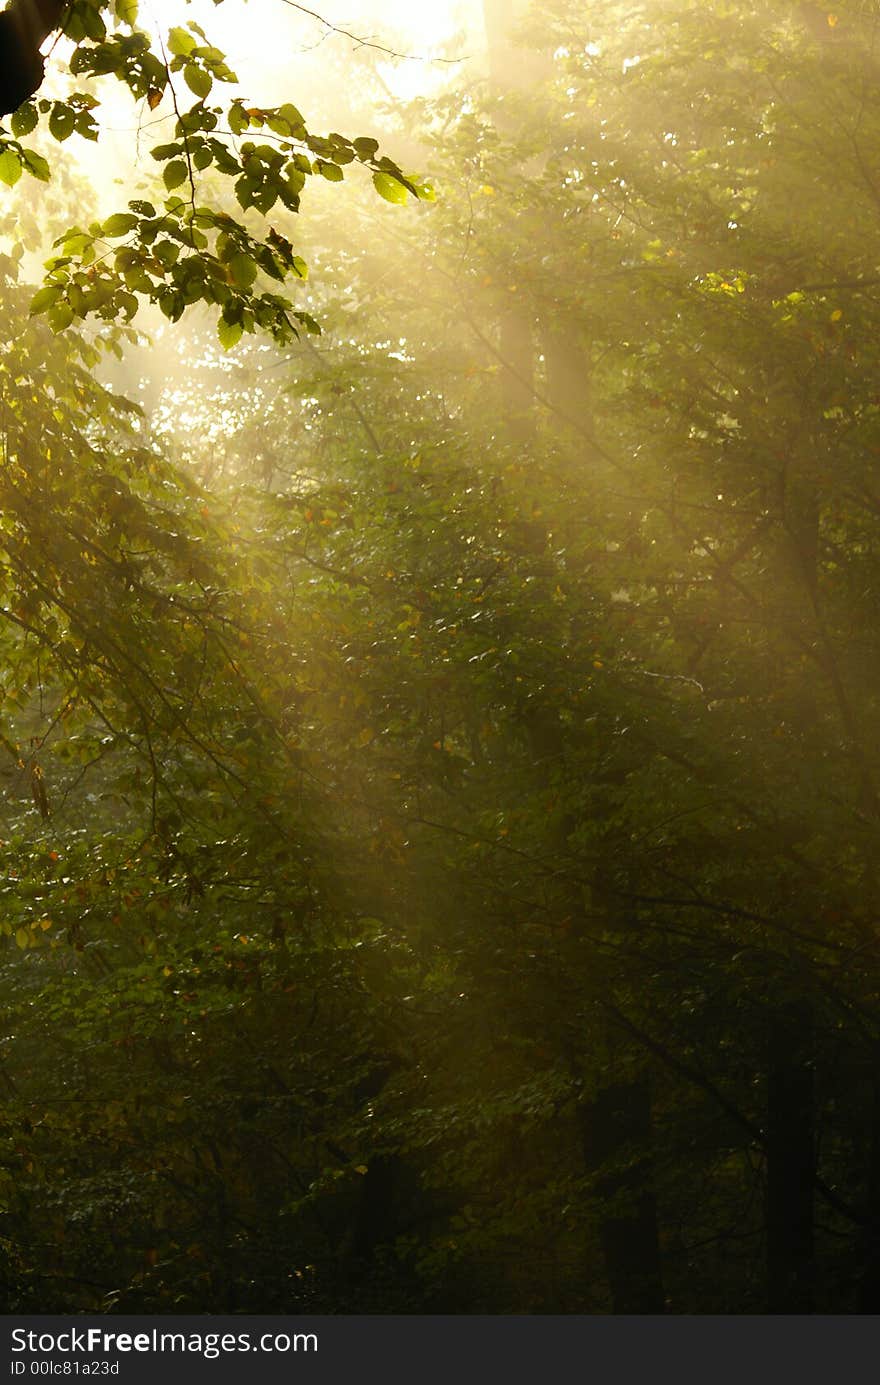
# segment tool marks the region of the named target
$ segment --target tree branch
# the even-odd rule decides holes
[[[361,36],[343,27],[335,25],[316,12],[292,0],[281,0],[285,5],[298,11],[322,25],[328,33],[332,33],[349,38],[358,47],[368,48],[399,60],[442,63],[449,65],[466,61],[466,57],[458,58],[449,58],[427,57],[423,55],[404,53]]]

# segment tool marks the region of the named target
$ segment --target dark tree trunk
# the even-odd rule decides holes
[[[59,27],[67,7],[66,0],[13,0],[12,5],[0,15],[0,115],[10,114],[38,90],[43,80],[44,64],[39,48],[48,35]]]
[[[356,1260],[363,1262],[371,1260],[378,1246],[392,1241],[397,1233],[399,1218],[399,1184],[401,1173],[401,1162],[397,1156],[374,1156],[370,1161],[363,1179],[362,1192],[354,1228],[352,1252]]]
[[[504,304],[497,318],[497,346],[501,367],[501,400],[508,432],[514,441],[526,444],[534,438],[535,347],[533,321],[516,300]],[[495,88],[501,92],[517,85],[516,51],[510,43],[510,34],[515,22],[518,8],[517,0],[483,0],[483,12],[490,77]]]
[[[534,367],[534,350],[532,326],[520,309],[513,308],[504,311],[499,318],[499,355],[502,361],[501,386],[504,412],[509,433],[518,442],[527,443],[535,438],[534,397],[535,380]]]
[[[870,1078],[871,1095],[870,1132],[865,1209],[865,1220],[861,1237],[861,1274],[859,1286],[858,1309],[860,1313],[874,1315],[880,1313],[880,1070],[875,1067]]]
[[[586,1169],[597,1174],[596,1193],[609,1209],[601,1213],[599,1231],[614,1314],[661,1314],[664,1307],[656,1200],[651,1184],[651,1088],[647,1078],[631,1082],[616,1082],[601,1092],[581,1110],[581,1130]]]
[[[784,521],[793,546],[796,573],[802,580],[807,590],[810,603],[815,613],[818,603],[818,558],[819,554],[820,506],[816,486],[808,476],[787,477],[784,494]]]
[[[521,6],[520,0],[483,0],[483,17],[487,43],[487,52],[490,74],[496,83],[510,85],[515,79],[514,64],[514,50],[510,40]]]
[[[609,1030],[607,1035],[610,1058],[607,1085],[579,1107],[578,1118],[586,1173],[593,1176],[594,1197],[598,1207],[598,1231],[614,1314],[659,1314],[665,1311],[657,1202],[654,1186],[652,1139],[652,1084],[648,1075],[614,1080],[625,1054],[615,1054],[617,1036]],[[604,914],[605,926],[622,938],[633,929],[633,922],[610,887],[606,870],[599,866],[593,874],[592,908]],[[564,733],[559,721],[533,716],[525,723],[536,759],[560,764],[564,753]],[[580,888],[571,892],[570,907],[574,921],[573,934],[578,935],[583,917],[583,895]],[[610,831],[606,840],[606,856],[611,860],[615,848]],[[563,827],[559,845],[563,849],[573,821]]]
[[[768,1312],[781,1314],[810,1313],[813,1306],[815,1139],[812,1019],[809,1005],[798,1002],[783,1007],[771,1022],[768,1049],[767,1106],[767,1199],[766,1230],[767,1244]]]
[[[593,430],[591,364],[588,347],[584,343],[583,332],[572,325],[569,330],[557,324],[543,332],[543,350],[545,362],[547,401],[557,414],[557,421],[571,428],[583,430],[591,434]]]

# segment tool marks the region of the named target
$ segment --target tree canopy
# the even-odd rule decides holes
[[[359,163],[370,169],[375,190],[393,204],[434,196],[430,185],[404,175],[373,138],[312,134],[299,110],[289,101],[271,109],[248,105],[239,97],[217,103],[224,86],[237,80],[225,57],[193,19],[171,27],[164,39],[139,27],[137,0],[64,0],[18,0],[2,15],[6,70],[0,68],[0,105],[12,110],[9,133],[0,141],[0,181],[13,187],[24,173],[43,181],[51,175],[46,157],[21,142],[45,122],[53,139],[62,143],[73,136],[96,141],[100,130],[100,101],[93,91],[74,91],[59,100],[38,95],[44,69],[36,45],[56,29],[75,44],[68,63],[71,78],[118,80],[148,114],[167,106],[174,112],[172,138],[152,141],[148,150],[159,165],[164,196],[158,203],[136,198],[101,222],[72,226],[61,235],[33,309],[46,313],[54,331],[91,316],[107,322],[130,322],[142,301],[153,303],[173,322],[194,302],[217,305],[219,338],[225,347],[233,346],[245,331],[266,330],[282,345],[300,330],[315,331],[314,319],[273,287],[306,279],[308,266],[286,237],[261,223],[255,232],[242,215],[253,207],[264,219],[276,206],[296,214],[308,178],[342,182],[346,165]],[[225,202],[206,187],[208,169],[232,183],[235,211]]]
[[[313,135],[298,109],[216,101],[232,69],[186,15],[156,50],[129,7],[77,3],[64,22],[82,92],[31,96],[1,129],[3,347],[0,356],[0,741],[2,789],[0,1236],[8,1311],[735,1313],[876,1311],[880,1286],[880,1078],[874,889],[878,822],[877,353],[878,5],[655,0],[650,5],[486,4],[486,61],[374,120],[376,136]],[[49,176],[45,155],[22,140],[97,133],[99,80],[112,75],[151,111],[168,102],[173,135],[154,146],[157,190],[96,223],[63,177],[37,222],[19,199],[19,175]],[[361,162],[381,197],[339,190],[298,216],[307,180],[337,182]],[[162,351],[139,348],[129,321],[143,301],[164,314],[146,319]],[[378,55],[360,52],[359,82],[382,86]],[[310,262],[309,302],[264,287],[301,283]]]

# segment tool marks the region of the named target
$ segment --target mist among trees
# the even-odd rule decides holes
[[[43,17],[45,73],[21,0],[0,16],[0,387],[0,1087],[0,1301],[5,1312],[434,1313],[851,1313],[880,1311],[880,1001],[877,932],[880,674],[880,4],[663,0],[634,4],[499,0],[457,10],[443,44],[384,27],[381,4],[359,22],[285,15],[312,44],[267,52],[269,96],[237,84],[236,52],[215,46],[209,15],[184,7],[158,25],[131,0],[81,0]]]

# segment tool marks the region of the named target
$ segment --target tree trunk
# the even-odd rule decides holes
[[[591,364],[589,350],[585,344],[583,329],[578,330],[575,325],[554,324],[543,332],[543,349],[545,364],[547,402],[557,414],[557,421],[568,428],[581,429],[592,435],[593,428]]]
[[[585,1163],[588,1171],[596,1174],[596,1193],[609,1207],[601,1216],[599,1231],[614,1314],[661,1314],[664,1306],[656,1200],[651,1184],[651,1089],[648,1079],[614,1082],[581,1109],[580,1121]]]
[[[871,1099],[869,1158],[865,1206],[865,1220],[861,1236],[861,1272],[858,1297],[858,1313],[875,1315],[880,1313],[880,1074],[876,1066],[870,1076]]]
[[[43,80],[44,64],[39,48],[48,35],[59,27],[67,5],[66,0],[13,0],[11,6],[0,15],[0,115],[10,114],[38,90]]]
[[[498,353],[501,363],[501,386],[502,406],[509,434],[514,441],[526,444],[534,438],[535,349],[533,324],[530,317],[510,293],[497,318]],[[490,79],[496,89],[501,92],[517,85],[516,51],[509,39],[520,7],[518,0],[483,0],[483,11]]]
[[[813,1307],[815,1138],[814,1117],[814,1076],[812,1056],[812,1016],[808,1003],[793,1001],[772,1018],[768,1046],[767,1109],[767,1199],[766,1222],[768,1312],[781,1314],[810,1313]]]

